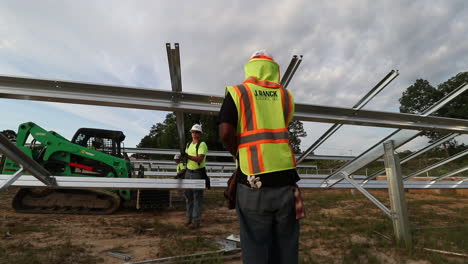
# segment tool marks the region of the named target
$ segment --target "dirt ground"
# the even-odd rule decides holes
[[[106,255],[108,251],[118,251],[133,257],[129,262],[216,250],[213,240],[233,234],[239,234],[235,211],[224,209],[221,191],[209,191],[205,193],[206,202],[202,225],[199,229],[191,229],[184,227],[184,208],[183,201],[175,202],[173,208],[165,210],[137,212],[128,210],[105,216],[50,214],[17,214],[10,206],[15,189],[0,194],[0,248],[0,263],[124,263],[125,261]],[[307,218],[301,221],[301,231],[300,250],[301,263],[411,263],[416,264],[439,263],[468,263],[468,258],[452,257],[424,251],[424,247],[468,254],[468,197],[450,194],[407,193],[407,197],[413,233],[414,249],[411,253],[397,247],[394,241],[391,221],[375,206],[360,194],[353,194],[348,190],[339,192],[333,191],[304,191]],[[209,263],[241,263],[239,257],[231,260],[214,260]],[[376,192],[376,196],[388,205],[385,192]]]

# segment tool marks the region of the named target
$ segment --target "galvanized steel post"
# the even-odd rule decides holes
[[[395,235],[398,245],[403,245],[408,249],[412,247],[407,207],[404,191],[403,182],[400,164],[398,156],[394,152],[394,144],[393,140],[384,142],[384,160],[387,178],[393,225]]]

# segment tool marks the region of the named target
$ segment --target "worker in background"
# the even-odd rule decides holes
[[[201,124],[194,124],[190,131],[191,133],[192,141],[187,144],[185,151],[187,162],[187,169],[185,175],[185,179],[203,179],[207,178],[205,166],[206,166],[206,157],[208,150],[206,143],[201,140],[202,133],[203,133]],[[186,201],[186,220],[185,225],[194,228],[200,227],[200,220],[202,212],[203,198],[203,190],[191,189],[185,191]]]
[[[94,138],[94,141],[93,139],[92,144],[90,148],[94,150],[97,150],[102,147],[103,143],[103,139],[101,138]]]
[[[279,66],[265,50],[261,50],[254,53],[245,66],[245,81],[239,85],[226,87],[225,98],[218,117],[220,138],[223,144],[237,160],[238,164],[237,181],[236,210],[239,221],[243,263],[247,264],[280,263],[298,263],[299,222],[296,215],[295,198],[296,183],[299,179],[296,169],[295,157],[289,142],[288,125],[292,119],[294,111],[294,103],[292,94],[280,85],[280,77]]]
[[[174,160],[176,163],[177,164],[176,171],[177,174],[175,178],[178,179],[184,179],[184,175],[186,171],[186,164],[183,163],[185,162],[181,162],[181,156],[180,154],[176,154],[174,157]]]

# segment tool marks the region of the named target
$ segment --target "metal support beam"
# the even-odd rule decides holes
[[[157,179],[147,178],[120,178],[98,177],[83,177],[61,176],[55,176],[59,188],[70,189],[78,188],[79,189],[87,188],[94,189],[129,189],[133,190],[146,189],[205,189],[205,180],[184,179],[162,178]],[[38,180],[34,177],[27,175],[23,175],[11,185],[13,186],[32,187],[54,187],[52,186],[48,186]],[[10,175],[0,175],[0,183],[10,177]]]
[[[4,191],[20,177],[24,174],[24,171],[22,167],[17,171],[9,178],[2,183],[0,183],[0,192]]]
[[[405,163],[412,159],[417,157],[441,144],[454,138],[460,135],[458,134],[450,134],[440,138],[436,141],[429,145],[411,154],[404,158],[400,161],[400,165]],[[369,176],[364,180],[363,185],[364,185],[370,180],[372,180],[381,175],[385,172],[385,168],[376,172]]]
[[[284,87],[285,87],[285,84],[291,74],[292,70],[295,66],[297,62],[298,58],[297,55],[293,55],[292,59],[291,59],[290,63],[287,68],[287,69],[283,74],[280,84]]]
[[[339,182],[344,178],[344,175],[350,175],[366,165],[384,155],[383,143],[390,140],[393,140],[394,147],[397,148],[418,136],[420,132],[418,131],[402,129],[398,129],[366,151],[357,157],[357,158],[343,166],[323,182],[323,187],[330,187]],[[462,93],[468,90],[468,84],[465,83],[425,110],[421,115],[425,117],[435,112]]]
[[[394,152],[394,148],[393,141],[388,141],[384,143],[384,151],[385,149],[384,159],[386,170],[390,202],[392,213],[392,218],[395,236],[398,244],[403,245],[408,249],[412,246],[407,208],[402,178],[401,169],[398,156]]]
[[[0,150],[4,155],[22,166],[22,169],[19,169],[22,171],[23,169],[29,172],[41,182],[48,186],[53,186],[57,184],[55,180],[46,169],[45,169],[38,163],[27,155],[15,145],[11,142],[4,135],[0,133]]]
[[[174,95],[172,98],[172,102],[176,104],[180,103],[182,88],[181,73],[179,44],[175,43],[175,47],[173,50],[170,43],[166,43],[166,48],[167,52],[169,69],[171,81],[172,89]],[[178,131],[179,145],[179,149],[180,153],[183,153],[185,148],[185,138],[184,117],[184,113],[181,111],[175,111],[177,131]]]
[[[437,163],[422,169],[409,175],[404,178],[404,180],[407,180],[422,174],[436,168],[454,160],[455,160],[468,154],[468,149],[467,149],[443,160],[438,162]]]
[[[167,149],[147,148],[125,148],[122,152],[129,153],[154,154],[167,155],[174,155],[178,153],[178,150],[172,149]],[[352,160],[356,157],[352,156],[344,156],[322,155],[308,155],[305,159],[320,160]],[[206,156],[223,157],[233,157],[230,153],[226,151],[210,151]],[[299,157],[297,154],[295,158]]]
[[[362,98],[353,106],[353,109],[359,110],[363,108],[367,103],[381,91],[392,81],[399,75],[398,71],[392,70],[375,86]],[[342,124],[334,124],[321,136],[304,152],[300,156],[297,161],[298,164],[302,162],[305,158],[307,156],[312,153],[323,143],[330,137],[340,128],[342,127]]]
[[[443,175],[444,176],[441,176],[435,179],[434,181],[439,181],[447,178],[457,174],[468,170],[468,165],[466,166],[465,166],[461,168],[456,170]]]
[[[169,111],[178,111],[208,114],[217,114],[224,98],[220,97],[186,93],[180,93],[180,102],[176,104],[172,100],[174,93],[170,91],[90,84],[71,82],[0,76],[0,98],[4,98],[84,104],[133,108]],[[352,109],[324,106],[296,104],[295,119],[306,121],[382,127],[444,131],[448,132],[468,134],[468,120],[421,116],[417,115],[363,110],[358,111]],[[468,89],[468,84],[461,89],[464,90]],[[463,92],[458,88],[455,93]]]
[[[281,85],[286,89],[288,86],[298,68],[302,61],[303,56],[301,55],[300,55],[298,60],[296,60],[291,71],[287,76],[285,75],[287,77],[284,81],[284,85],[283,83],[283,80],[281,80]],[[288,68],[289,70],[289,67]]]
[[[363,194],[372,202],[378,207],[388,216],[391,218],[392,217],[391,212],[391,211],[376,198],[360,185],[360,184],[350,177],[350,175],[345,175],[345,179],[353,186],[357,189]]]
[[[55,176],[58,188],[85,188],[108,189],[132,189],[136,190],[141,189],[201,189],[205,188],[205,180],[181,180],[173,179],[174,172],[154,172],[154,176],[159,178],[118,178],[96,177],[83,177]],[[468,181],[464,180],[456,181],[435,181],[429,179],[426,181],[404,181],[404,189],[468,189]],[[12,186],[27,187],[46,187],[46,185],[32,176],[24,175],[10,185]],[[226,188],[229,176],[233,173],[208,173],[213,188]],[[303,178],[298,184],[300,188],[315,189],[321,189],[322,179],[313,179]],[[337,184],[332,188],[341,189],[352,189],[363,182],[360,180],[349,178],[353,183],[346,181]],[[386,190],[388,187],[387,181],[372,181],[362,190],[375,189],[382,189]],[[9,179],[12,175],[0,175],[0,184]]]

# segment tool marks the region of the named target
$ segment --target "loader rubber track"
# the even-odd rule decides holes
[[[13,199],[12,206],[17,212],[26,213],[82,214],[95,215],[104,215],[114,213],[120,206],[120,197],[116,194],[111,192],[98,190],[66,189],[31,188],[30,188],[20,188]]]

